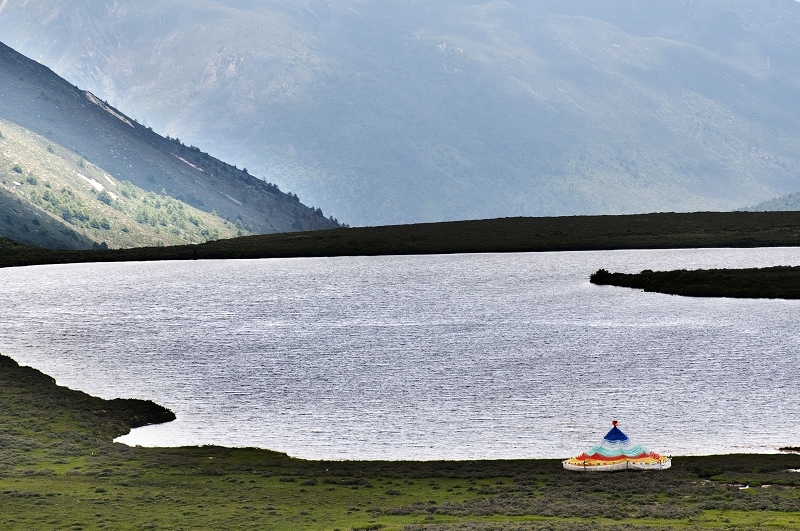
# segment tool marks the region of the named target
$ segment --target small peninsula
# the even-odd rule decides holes
[[[800,266],[777,266],[764,268],[691,270],[659,271],[645,270],[635,274],[619,273],[611,273],[604,269],[599,270],[590,276],[590,280],[593,284],[635,288],[648,292],[697,297],[765,298],[776,299],[800,299]]]

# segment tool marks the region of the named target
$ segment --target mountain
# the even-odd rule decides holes
[[[799,190],[797,148],[800,135],[800,3],[790,0],[427,0],[307,0],[303,1],[189,0],[30,0],[0,3],[0,35],[15,46],[157,130],[207,149],[276,183],[351,224],[378,224],[524,215],[549,215],[731,209]]]
[[[177,140],[162,137],[92,94],[68,83],[47,68],[0,44],[0,235],[22,242],[50,247],[83,248],[98,246],[123,247],[193,243],[240,235],[331,228],[339,223],[323,216],[321,210],[302,205],[295,194],[288,194],[269,184]]]
[[[800,211],[800,192],[785,195],[765,201],[750,207],[740,208],[741,211],[757,212],[780,211]]]

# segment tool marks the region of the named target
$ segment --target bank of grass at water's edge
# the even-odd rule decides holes
[[[800,473],[787,471],[800,468],[800,454],[674,457],[673,468],[665,471],[585,474],[564,471],[558,460],[401,462],[305,461],[267,450],[212,447],[158,448],[129,447],[111,441],[134,426],[171,420],[170,411],[143,400],[104,400],[58,386],[53,379],[33,369],[19,366],[10,358],[0,357],[0,529],[204,529],[349,530],[353,529],[420,530],[715,529],[800,529]],[[576,453],[585,449],[564,449]]]
[[[534,218],[509,218],[376,227],[367,227],[251,236],[191,245],[95,251],[56,251],[16,245],[6,240],[0,242],[0,267],[55,263],[203,259],[425,254],[630,249],[650,249],[719,247],[800,246],[800,212],[702,212],[698,213],[663,213],[613,216],[581,216]]]

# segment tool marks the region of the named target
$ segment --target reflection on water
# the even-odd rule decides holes
[[[588,275],[601,267],[612,270],[763,266],[800,263],[797,249],[714,250],[590,252],[66,265],[4,270],[0,286],[0,351],[56,377],[59,383],[108,398],[120,396],[151,399],[176,411],[177,422],[139,429],[122,439],[129,444],[156,445],[215,444],[264,447],[308,458],[448,459],[566,457],[600,440],[614,417],[634,440],[664,454],[773,451],[779,446],[800,444],[800,387],[797,383],[799,301],[683,298],[588,284]]]

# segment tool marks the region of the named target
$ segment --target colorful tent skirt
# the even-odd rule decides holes
[[[671,458],[649,451],[640,445],[634,444],[617,426],[617,422],[613,421],[613,427],[598,445],[593,446],[589,451],[570,459],[563,461],[564,469],[575,471],[614,471],[631,469],[636,470],[663,470],[671,467]]]

